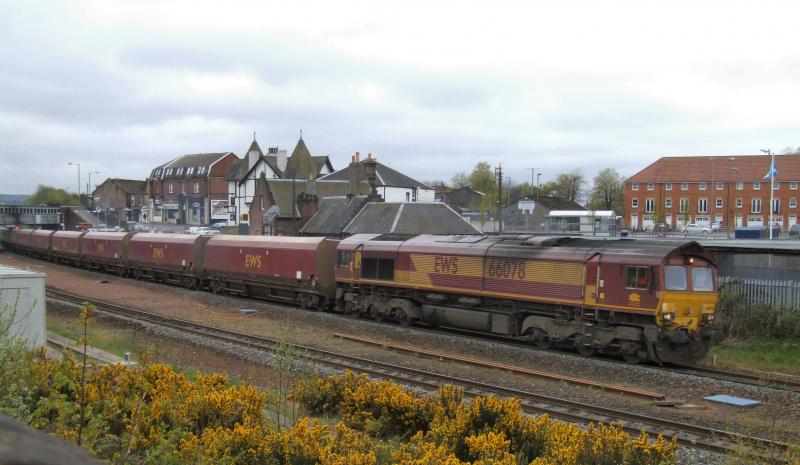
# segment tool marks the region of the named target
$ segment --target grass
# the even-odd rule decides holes
[[[778,372],[796,375],[800,375],[800,342],[779,341],[752,338],[738,341],[728,339],[712,348],[706,361],[712,364],[715,356],[717,365],[728,366],[774,372]]]
[[[134,336],[131,330],[123,329],[112,329],[105,327],[99,327],[90,323],[88,329],[88,344],[92,346],[117,355],[122,356],[127,352],[135,353],[138,351],[133,342]],[[48,315],[47,322],[47,330],[68,338],[72,340],[78,340],[82,335],[82,328],[77,318],[54,318]]]

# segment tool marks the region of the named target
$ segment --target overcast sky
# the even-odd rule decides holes
[[[329,154],[336,169],[346,166],[355,151],[374,153],[379,160],[420,180],[449,180],[456,171],[469,172],[479,160],[502,166],[514,182],[530,181],[530,167],[542,172],[542,181],[578,168],[590,179],[603,167],[613,167],[627,177],[664,155],[754,154],[760,149],[800,145],[800,1],[637,1],[415,2],[284,1],[220,2],[145,0],[56,2],[0,0],[0,193],[30,193],[41,183],[77,190],[77,170],[67,162],[80,161],[84,190],[87,170],[96,170],[92,184],[108,177],[144,179],[155,166],[184,153],[233,151],[242,157],[256,130],[260,145],[293,149],[301,130],[313,155]]]

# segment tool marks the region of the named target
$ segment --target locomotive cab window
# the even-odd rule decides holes
[[[349,260],[348,253],[345,251],[338,251],[338,266],[345,267],[349,266]]]
[[[362,258],[362,264],[361,277],[365,279],[394,280],[394,259]]]
[[[626,288],[648,290],[651,288],[652,276],[651,269],[647,267],[628,266],[630,267],[626,267]]]
[[[711,269],[706,267],[692,267],[692,287],[694,291],[713,291],[714,289],[713,278]]]
[[[687,273],[684,266],[670,265],[665,266],[665,286],[666,290],[683,291],[687,290]]]

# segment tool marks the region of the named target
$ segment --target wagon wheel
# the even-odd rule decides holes
[[[301,308],[306,309],[308,308],[308,300],[306,295],[301,293],[297,295],[296,300],[297,303]]]
[[[386,314],[383,312],[379,311],[376,307],[372,306],[371,305],[370,309],[370,313],[375,321],[380,322],[384,322],[386,319]]]
[[[627,363],[633,365],[640,363],[640,362],[644,359],[640,356],[638,351],[637,351],[633,353],[623,353],[622,356],[623,360]]]
[[[209,286],[213,294],[220,294],[224,289],[224,283],[219,280],[215,280],[211,282]]]
[[[197,288],[197,282],[196,278],[192,277],[186,277],[184,280],[184,285],[187,290],[193,290]]]
[[[410,317],[405,310],[397,308],[395,309],[396,319],[400,324],[402,326],[410,326],[412,322]]]
[[[142,278],[142,270],[138,268],[134,268],[132,272],[132,275],[134,279],[139,280]]]
[[[551,348],[553,342],[547,332],[539,328],[533,328],[529,335],[530,339],[537,348],[545,350]]]
[[[594,355],[596,351],[594,347],[590,344],[586,344],[587,337],[579,336],[576,339],[576,349],[579,354],[586,357]]]
[[[308,295],[308,310],[313,311],[319,311],[320,309],[320,303],[319,296],[315,295]]]

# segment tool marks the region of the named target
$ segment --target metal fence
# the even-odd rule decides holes
[[[751,304],[766,304],[779,309],[796,310],[800,310],[800,282],[730,277],[720,277],[720,284],[725,286],[728,292],[741,295]]]

